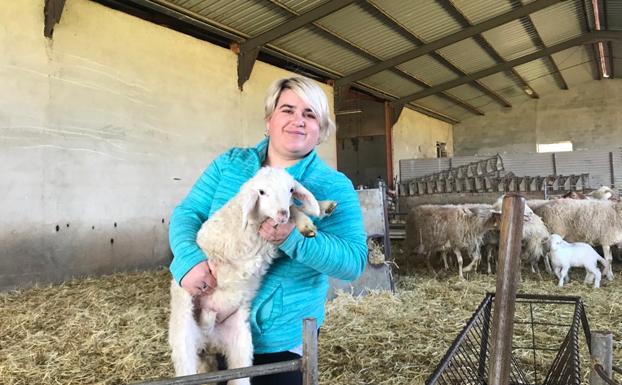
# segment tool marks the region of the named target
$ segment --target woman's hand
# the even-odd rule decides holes
[[[292,231],[294,227],[294,223],[290,222],[283,224],[278,224],[270,218],[269,218],[264,221],[259,229],[259,235],[265,240],[275,245],[280,245],[289,235]]]
[[[217,284],[216,277],[216,273],[212,266],[207,261],[203,261],[194,266],[182,279],[180,283],[182,287],[192,295],[195,296],[207,294],[208,295],[212,293]]]

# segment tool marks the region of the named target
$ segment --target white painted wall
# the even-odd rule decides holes
[[[574,85],[568,91],[561,90],[543,95],[538,99],[519,98],[512,101],[513,107],[509,109],[503,109],[487,112],[485,116],[475,116],[465,120],[454,126],[454,145],[455,155],[465,155],[507,153],[534,153],[538,143],[551,143],[571,140],[575,150],[609,148],[622,145],[622,79],[596,81],[592,80]]]
[[[53,41],[43,37],[43,1],[39,0],[3,1],[0,10],[0,182],[0,289],[29,285],[33,282],[53,282],[79,275],[103,273],[168,264],[170,256],[167,239],[168,219],[171,212],[210,161],[230,146],[252,146],[264,136],[263,100],[266,87],[275,79],[292,74],[258,61],[242,93],[237,88],[236,56],[230,51],[86,0],[67,0],[61,21],[55,28]],[[335,136],[319,148],[320,155],[331,165],[336,166]],[[322,85],[332,103],[332,88]]]
[[[412,110],[404,108],[397,122],[393,127],[392,135],[393,147],[393,169],[394,175],[399,175],[399,160],[404,159],[436,158],[436,142],[445,142],[449,158],[453,155],[453,125],[422,114]]]

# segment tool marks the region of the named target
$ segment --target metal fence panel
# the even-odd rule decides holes
[[[617,189],[622,190],[622,147],[614,149],[611,153],[612,153],[614,180],[614,184]]]
[[[553,155],[550,153],[515,153],[511,154],[506,154],[502,155],[505,172],[511,171],[517,176],[546,176],[554,174],[553,159]]]
[[[601,150],[597,151],[576,151],[555,153],[557,175],[564,175],[589,173],[589,177],[588,188],[598,188],[601,186],[610,186],[613,182],[611,177],[612,171],[610,160],[610,155],[608,150]]]
[[[404,159],[399,161],[400,175],[400,181],[404,182],[411,179],[434,173],[450,168],[450,162],[449,158],[432,158],[430,159]]]

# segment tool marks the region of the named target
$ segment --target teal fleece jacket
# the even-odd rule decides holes
[[[324,319],[324,306],[328,285],[328,275],[343,280],[355,280],[363,272],[367,259],[366,237],[358,197],[349,179],[341,173],[327,166],[314,151],[286,170],[319,200],[335,200],[338,206],[331,216],[313,220],[318,230],[315,238],[306,238],[295,228],[289,236],[279,247],[280,258],[276,259],[270,267],[252,304],[250,320],[255,353],[285,352],[302,344],[302,320],[306,317],[316,317],[319,327]],[[215,159],[204,172],[183,201],[174,209],[170,223],[169,238],[174,257],[170,267],[171,274],[178,283],[192,267],[208,258],[196,244],[196,235],[203,222],[239,192],[240,187],[258,171],[265,159],[269,140],[265,139],[253,148],[234,148]]]

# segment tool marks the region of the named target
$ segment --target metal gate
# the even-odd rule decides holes
[[[590,341],[590,333],[584,306],[579,297],[518,294],[516,301],[516,311],[514,319],[514,333],[512,345],[510,384],[519,385],[551,385],[556,384],[581,385],[581,361],[587,357],[589,361]],[[494,294],[487,294],[469,321],[453,343],[436,369],[426,382],[427,385],[438,384],[487,384],[491,345],[491,326]],[[539,338],[545,330],[546,339]],[[581,346],[585,351],[582,355]]]

